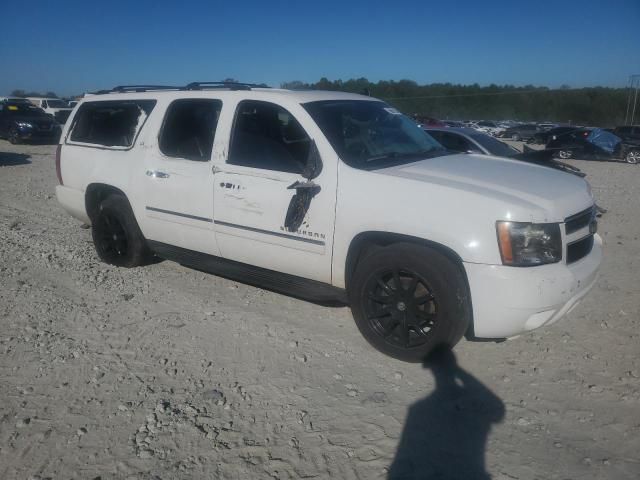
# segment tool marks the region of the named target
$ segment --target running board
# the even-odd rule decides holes
[[[174,261],[182,265],[213,274],[294,297],[317,303],[334,305],[338,304],[347,305],[348,301],[346,291],[328,284],[266,269],[191,250],[185,249],[156,241],[148,240],[149,247],[156,255],[164,259]]]

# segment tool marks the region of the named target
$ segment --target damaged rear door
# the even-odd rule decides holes
[[[279,105],[265,101],[243,100],[236,106],[227,153],[214,166],[214,228],[222,257],[273,270],[329,283],[331,279],[331,260],[337,181],[335,160],[326,150],[323,158],[321,151],[326,145],[317,145],[312,136],[321,141],[319,131],[307,113],[297,105],[289,105],[293,113]]]

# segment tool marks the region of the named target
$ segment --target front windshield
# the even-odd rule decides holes
[[[48,107],[53,108],[68,108],[68,104],[65,102],[61,100],[47,100],[47,103]]]
[[[507,157],[513,156],[515,154],[519,153],[519,151],[512,147],[498,140],[493,137],[486,135],[473,135],[472,133],[471,137],[477,142],[490,152],[491,155]]]
[[[331,100],[306,103],[303,106],[316,122],[343,161],[352,167],[366,169],[384,168],[389,166],[447,154],[447,150],[420,128],[413,121],[385,103],[378,101],[354,100]]]
[[[48,115],[40,108],[26,102],[20,102],[18,103],[12,103],[3,105],[3,110],[10,114],[19,115],[42,116]]]

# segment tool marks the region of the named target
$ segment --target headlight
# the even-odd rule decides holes
[[[17,122],[18,129],[19,128],[33,128],[33,125],[27,122]]]
[[[501,221],[497,221],[497,228],[498,240],[503,264],[506,265],[523,267],[540,265],[559,262],[562,258],[562,242],[559,224],[555,223],[541,224]]]

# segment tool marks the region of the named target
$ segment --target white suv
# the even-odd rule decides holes
[[[58,201],[72,216],[90,224],[97,253],[104,262],[126,267],[142,266],[152,254],[190,266],[318,302],[349,302],[360,331],[375,348],[402,360],[419,361],[438,344],[454,345],[465,334],[480,338],[506,338],[554,322],[575,306],[594,284],[602,256],[601,239],[595,232],[594,201],[588,183],[574,175],[510,159],[470,154],[452,154],[396,109],[371,97],[336,92],[280,90],[245,84],[197,83],[182,87],[122,87],[83,99],[64,128],[57,154]]]

